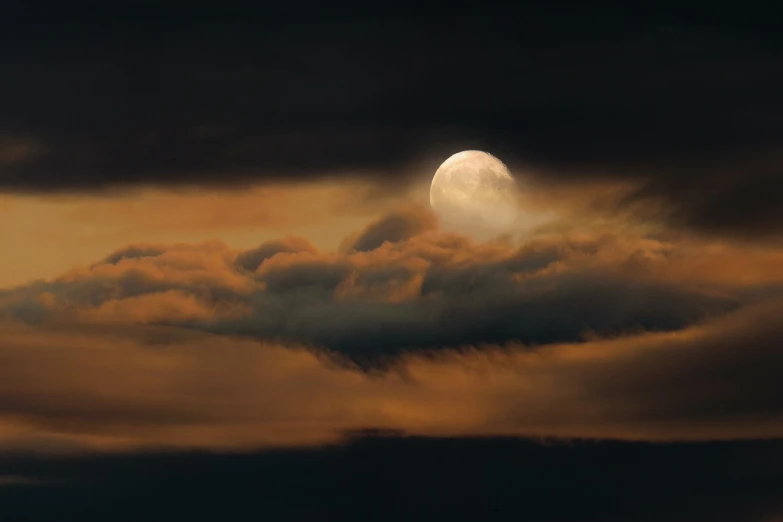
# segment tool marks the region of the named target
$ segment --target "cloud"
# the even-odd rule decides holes
[[[410,208],[391,212],[369,225],[356,236],[347,240],[343,245],[342,249],[360,252],[372,251],[379,248],[386,242],[394,243],[407,240],[428,230],[434,230],[437,226],[436,219],[432,213],[421,207],[412,207]]]
[[[386,371],[369,374],[300,348],[187,331],[177,328],[141,327],[119,330],[38,327],[3,325],[0,354],[0,424],[9,423],[14,429],[0,431],[0,448],[72,448],[112,450],[139,448],[193,447],[223,449],[324,443],[337,440],[344,431],[368,426],[425,435],[511,435],[602,438],[637,440],[688,440],[783,437],[778,377],[783,368],[780,348],[783,332],[776,318],[783,312],[783,302],[776,300],[737,312],[723,319],[671,333],[650,333],[574,344],[552,345],[532,353],[519,345],[465,347],[432,355],[407,355]]]
[[[225,187],[221,190],[209,190],[197,187],[176,187],[164,190],[146,186],[137,187],[131,191],[107,191],[99,198],[76,194],[65,196],[44,198],[38,201],[57,209],[61,218],[83,226],[94,226],[96,222],[121,228],[126,232],[140,231],[148,236],[161,231],[176,232],[181,235],[196,232],[231,230],[257,231],[262,227],[294,227],[311,225],[315,222],[342,216],[368,215],[368,206],[364,201],[375,185],[355,181],[343,180],[340,184],[326,180],[295,186],[291,183],[277,183],[251,187]],[[373,201],[376,208],[379,202]]]
[[[783,477],[780,460],[781,441],[740,441],[700,444],[662,444],[585,441],[536,441],[505,438],[451,438],[377,436],[355,437],[338,447],[277,449],[269,451],[216,454],[212,452],[135,453],[127,455],[90,455],[61,458],[4,455],[1,466],[6,473],[45,479],[45,503],[38,488],[0,488],[0,502],[8,519],[42,522],[66,519],[86,522],[116,519],[117,505],[123,505],[123,516],[130,520],[149,519],[152,505],[157,519],[175,518],[204,522],[219,514],[254,512],[266,518],[310,519],[315,512],[321,517],[349,522],[364,521],[370,512],[375,520],[466,520],[477,514],[487,521],[530,519],[541,522],[649,520],[675,522],[779,522],[783,504],[779,494]],[[292,495],[307,495],[307,502],[291,502]],[[127,502],[129,489],[141,501]]]
[[[159,256],[166,251],[166,247],[146,245],[131,245],[122,249],[115,251],[104,259],[102,263],[116,265],[120,262],[126,259],[140,259],[146,257],[154,257]]]
[[[0,197],[0,237],[15,246],[5,257],[4,270],[0,272],[0,286],[23,283],[34,278],[53,277],[75,265],[89,263],[124,245],[135,244],[169,244],[175,242],[198,242],[218,237],[234,246],[248,249],[264,241],[290,234],[307,237],[319,248],[334,248],[348,231],[356,230],[374,216],[397,206],[396,195],[376,194],[374,185],[343,182],[323,182],[304,185],[293,183],[242,189],[206,190],[202,188],[177,188],[166,190],[144,187],[129,191],[112,191],[104,194],[35,195],[8,194]]]
[[[730,18],[705,25],[684,22],[680,12],[662,10],[647,18],[608,7],[574,8],[553,13],[529,5],[481,11],[392,12],[386,7],[364,13],[291,13],[285,6],[272,29],[266,12],[250,8],[203,13],[178,23],[154,9],[110,34],[97,28],[110,26],[110,14],[75,12],[17,22],[10,13],[1,26],[10,50],[0,64],[13,81],[0,86],[0,99],[16,101],[4,111],[3,127],[47,145],[47,155],[33,156],[0,172],[0,190],[15,192],[94,192],[117,187],[247,185],[334,178],[367,180],[385,187],[401,187],[422,176],[455,151],[474,147],[496,153],[520,175],[555,184],[602,180],[637,184],[636,199],[662,207],[659,217],[671,225],[720,236],[774,238],[783,224],[775,195],[781,193],[780,152],[780,37],[763,16],[751,22]],[[297,69],[279,68],[265,55],[270,48],[283,63],[301,63]],[[63,41],[78,26],[87,46]],[[156,82],[155,91],[128,88],[135,80]],[[481,63],[481,69],[454,77],[465,64]],[[260,221],[265,214],[257,209],[240,217]],[[165,50],[137,60],[149,45]],[[345,25],[344,20],[366,15],[360,23]],[[200,16],[220,22],[208,28]],[[397,38],[401,31],[408,35],[402,46]],[[479,42],[464,35],[485,35]]]
[[[285,444],[308,445],[336,441],[345,431],[370,427],[426,435],[512,435],[660,440],[725,439],[783,436],[777,378],[783,367],[779,352],[783,335],[776,319],[783,310],[783,274],[780,249],[718,242],[667,240],[631,233],[541,236],[518,245],[505,238],[482,243],[434,228],[434,218],[421,208],[407,207],[385,214],[345,240],[340,251],[321,251],[301,237],[287,236],[243,251],[219,242],[130,245],[54,278],[0,291],[0,448],[68,452],[81,449],[184,448],[236,449]]]
[[[314,254],[318,251],[315,248],[309,241],[304,238],[290,236],[280,240],[272,240],[264,243],[257,248],[245,251],[238,255],[235,260],[235,266],[250,272],[255,272],[264,261],[280,253],[295,253],[304,252]]]
[[[36,282],[0,293],[0,316],[35,324],[68,322],[170,325],[222,334],[243,335],[262,340],[304,344],[336,352],[363,364],[375,365],[402,352],[450,347],[462,344],[521,342],[530,345],[578,341],[590,335],[616,335],[636,331],[672,331],[736,309],[783,284],[778,251],[713,249],[723,269],[700,263],[704,250],[630,235],[607,235],[578,238],[541,238],[518,246],[504,240],[482,243],[434,229],[434,218],[424,209],[412,207],[389,213],[345,240],[341,252],[321,252],[306,240],[292,236],[265,242],[255,249],[236,251],[217,241],[193,245],[131,245],[90,266],[76,269],[48,282]]]

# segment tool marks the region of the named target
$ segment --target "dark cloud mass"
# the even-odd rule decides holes
[[[773,522],[781,512],[781,450],[783,398],[779,384],[783,366],[783,276],[780,250],[752,245],[674,242],[633,233],[539,236],[520,245],[503,238],[483,243],[439,230],[427,209],[404,206],[381,216],[345,239],[337,251],[322,251],[303,238],[289,235],[240,252],[220,242],[130,245],[57,277],[0,291],[0,512],[12,520],[131,520],[210,519],[256,512],[268,519],[413,520],[615,520]]]
[[[419,208],[411,208],[400,211],[392,212],[371,224],[355,237],[348,238],[342,245],[343,249],[361,252],[375,250],[387,242],[393,243],[407,240],[427,230],[434,230],[437,226],[436,219],[431,213]]]
[[[520,170],[533,165],[547,183],[602,178],[640,183],[636,198],[661,204],[663,216],[675,224],[715,234],[767,236],[781,231],[779,196],[782,192],[779,145],[783,128],[780,104],[783,45],[771,14],[619,6],[585,8],[574,4],[429,8],[402,3],[393,7],[354,6],[325,11],[321,8],[253,7],[248,4],[209,8],[202,5],[136,8],[122,13],[105,6],[101,9],[10,9],[0,24],[3,46],[0,62],[6,81],[0,88],[0,187],[6,191],[81,191],[142,184],[216,184],[356,175],[395,185],[420,175],[421,161],[442,159],[459,148],[486,148]]]
[[[250,272],[255,272],[264,261],[279,253],[296,253],[301,252],[316,253],[316,249],[306,239],[298,237],[290,237],[280,240],[272,240],[264,243],[257,248],[240,253],[236,258],[234,264],[238,267]]]
[[[637,331],[671,331],[737,309],[745,299],[740,293],[679,284],[645,276],[644,263],[674,264],[662,243],[633,244],[616,235],[583,240],[542,240],[519,247],[503,242],[475,243],[465,238],[436,231],[431,213],[413,206],[389,213],[345,240],[343,253],[318,252],[307,240],[295,237],[269,241],[254,249],[236,253],[218,243],[164,247],[132,246],[111,254],[103,262],[46,283],[34,283],[0,294],[0,311],[13,318],[34,322],[70,317],[74,312],[87,321],[178,325],[223,334],[240,334],[270,341],[279,340],[325,348],[368,364],[404,351],[514,342],[532,345],[578,341],[588,335],[615,335]]]
[[[222,456],[207,454],[168,455],[162,454],[47,460],[21,456],[3,459],[0,472],[27,473],[51,479],[45,484],[13,488],[0,486],[0,505],[17,520],[60,520],[65,517],[87,522],[184,519],[196,521],[254,516],[282,521],[309,520],[381,521],[484,520],[492,521],[531,520],[546,522],[580,521],[729,522],[774,522],[783,512],[783,502],[778,494],[783,476],[780,462],[781,442],[764,442],[654,445],[583,442],[545,445],[537,442],[508,439],[461,439],[368,437],[354,439],[344,446],[314,450],[291,450]],[[143,501],[128,502],[128,490]],[[298,501],[306,494],[309,502]]]

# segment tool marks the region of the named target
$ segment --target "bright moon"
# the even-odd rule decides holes
[[[506,165],[493,155],[478,150],[468,150],[452,155],[436,170],[430,189],[430,204],[444,225],[451,227],[465,227],[496,231],[506,231],[514,222],[517,216],[517,186]]]

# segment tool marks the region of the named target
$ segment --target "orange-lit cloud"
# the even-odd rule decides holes
[[[224,449],[320,443],[335,440],[346,430],[368,427],[399,429],[410,433],[440,435],[475,435],[502,434],[654,440],[755,438],[783,435],[778,377],[783,365],[780,352],[783,331],[774,319],[783,311],[780,300],[739,312],[726,319],[672,333],[649,334],[577,344],[553,345],[532,353],[518,345],[466,347],[429,356],[409,355],[385,373],[366,373],[300,348],[163,328],[146,327],[122,331],[35,328],[3,325],[0,374],[0,447],[71,450],[78,448],[118,450],[142,447],[196,447]]]
[[[129,245],[88,266],[73,269],[54,279],[0,291],[0,448],[66,451],[82,448],[117,450],[141,447],[241,448],[334,441],[345,430],[372,427],[435,435],[503,434],[657,440],[783,436],[777,378],[783,367],[779,352],[783,335],[775,318],[783,312],[779,250],[728,244],[666,241],[631,233],[539,237],[520,245],[504,239],[482,243],[440,231],[428,211],[414,206],[394,210],[347,237],[338,251],[323,251],[301,237],[285,236],[245,251],[219,242]]]
[[[149,232],[159,229],[181,232],[194,231],[210,231],[241,228],[258,230],[259,227],[284,225],[289,228],[310,224],[319,217],[339,215],[367,216],[368,210],[363,204],[370,187],[358,182],[340,184],[324,182],[295,186],[281,184],[215,191],[201,189],[163,190],[150,189],[125,193],[119,192],[113,197],[100,197],[87,200],[73,196],[62,198],[73,203],[63,209],[65,217],[75,222],[92,223],[101,220]]]
[[[237,248],[248,248],[289,233],[310,237],[319,248],[335,248],[347,233],[361,226],[370,215],[394,204],[396,198],[371,196],[372,187],[358,182],[337,184],[326,181],[300,186],[282,184],[229,190],[211,191],[203,189],[159,190],[142,188],[128,192],[118,191],[100,196],[67,194],[42,196],[0,195],[0,237],[5,244],[13,244],[14,248],[4,250],[3,269],[0,273],[0,287],[22,284],[32,279],[55,277],[75,265],[87,265],[108,252],[132,243],[197,243],[218,237]]]
[[[754,284],[727,285],[725,274],[693,276],[696,252],[685,247],[628,235],[537,239],[518,246],[504,240],[482,243],[436,230],[434,219],[426,210],[410,206],[390,213],[345,240],[340,252],[321,251],[305,239],[293,237],[270,241],[250,250],[240,251],[216,241],[194,245],[131,245],[90,266],[71,270],[55,280],[30,284],[0,293],[0,315],[29,322],[62,323],[76,320],[140,324],[168,324],[217,333],[248,335],[262,340],[282,340],[327,348],[360,359],[373,359],[419,348],[439,348],[464,343],[502,343],[513,341],[535,344],[581,340],[585,334],[614,334],[636,330],[671,330],[730,311],[756,298],[751,292],[781,281],[775,264],[764,258],[766,269],[758,272]]]

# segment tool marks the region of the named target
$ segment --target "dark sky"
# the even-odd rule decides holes
[[[752,442],[656,445],[582,441],[559,443],[505,439],[427,439],[371,436],[340,447],[219,456],[201,453],[173,455],[152,454],[131,456],[46,459],[20,455],[0,461],[0,472],[27,476],[28,483],[0,485],[0,509],[15,522],[37,522],[49,520],[170,522],[174,520],[276,520],[412,521],[533,520],[541,522],[581,521],[770,522],[783,512],[780,494],[783,447],[780,442]]]
[[[206,4],[142,3],[131,9],[40,3],[10,4],[0,22],[0,69],[7,80],[0,87],[1,190],[10,191],[80,191],[138,184],[218,184],[275,179],[293,180],[331,175],[362,175],[395,185],[419,173],[408,167],[424,157],[440,157],[462,148],[485,148],[515,166],[535,166],[549,182],[599,178],[640,181],[637,199],[663,201],[672,224],[718,235],[769,236],[781,232],[781,163],[783,42],[771,11],[631,7],[619,2],[588,8],[575,3],[416,7],[414,2],[340,4],[337,8],[291,1],[268,6],[247,2],[211,7]]]
[[[295,2],[135,2],[133,7],[33,0],[0,5],[0,194],[112,193],[146,185],[215,187],[360,177],[388,190],[402,189],[422,175],[416,166],[466,148],[481,148],[554,188],[585,182],[634,183],[635,190],[617,206],[651,203],[667,210],[658,216],[670,230],[733,242],[730,254],[700,257],[697,241],[690,249],[606,239],[532,243],[506,256],[491,257],[502,249],[429,234],[431,217],[391,212],[352,237],[343,253],[319,252],[306,241],[288,237],[228,255],[217,247],[127,246],[76,275],[0,291],[0,318],[26,323],[0,343],[0,429],[19,421],[25,430],[6,438],[41,454],[0,453],[0,521],[351,520],[499,520],[635,522],[773,522],[783,514],[783,442],[747,440],[750,436],[780,433],[780,289],[775,254],[763,250],[783,236],[783,35],[776,12],[663,3],[647,8],[609,1],[589,8],[575,2],[456,4]],[[595,357],[520,366],[518,378],[543,393],[526,397],[466,387],[447,404],[469,419],[479,408],[504,407],[486,419],[503,428],[531,419],[566,425],[582,422],[586,433],[655,434],[655,443],[564,441],[549,445],[522,439],[369,437],[330,447],[223,454],[180,452],[50,456],[47,445],[70,433],[105,442],[126,429],[140,440],[201,420],[231,430],[272,411],[283,427],[314,415],[330,426],[337,421],[311,404],[360,409],[376,374],[364,372],[411,350],[522,343],[532,348],[643,331],[654,339],[632,355],[614,341]],[[332,390],[328,372],[286,382],[282,373],[300,365],[202,350],[181,373],[162,371],[154,343],[132,346],[132,328],[145,336],[144,322],[215,334],[313,345],[359,364],[361,371]],[[125,299],[144,312],[161,296],[186,296],[163,311],[195,303],[246,305],[249,316],[218,315],[148,318],[93,342],[119,349],[116,364],[83,338],[44,328],[48,317],[91,333],[69,313]],[[399,301],[337,300],[336,290],[350,284],[387,292],[422,276],[416,299]],[[436,388],[420,402],[430,416],[447,413],[436,399],[453,391],[435,371]],[[380,389],[368,402],[427,387],[402,374],[400,388]],[[290,264],[261,264],[280,253],[290,255]],[[660,443],[686,433],[699,443]],[[770,306],[743,310],[768,296],[778,297]],[[395,262],[427,259],[426,269]],[[452,263],[464,251],[471,264]],[[324,358],[329,372],[345,369]]]

